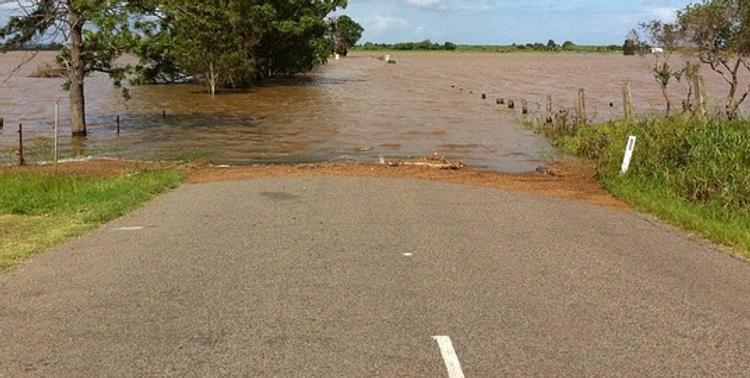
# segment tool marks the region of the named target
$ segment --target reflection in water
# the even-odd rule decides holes
[[[333,62],[302,78],[276,81],[243,91],[234,91],[211,97],[202,87],[189,85],[136,87],[132,89],[133,99],[125,102],[104,76],[92,76],[87,82],[87,100],[90,137],[83,141],[73,142],[69,136],[66,99],[62,100],[63,118],[62,145],[64,154],[91,154],[144,159],[176,159],[207,156],[217,162],[235,163],[321,161],[349,159],[364,161],[426,155],[436,152],[464,160],[466,164],[507,171],[533,170],[547,159],[550,149],[544,140],[523,129],[505,107],[496,105],[494,98],[527,99],[532,110],[539,108],[550,93],[556,107],[573,107],[578,88],[585,88],[591,117],[601,120],[621,114],[621,85],[624,80],[631,80],[636,109],[657,111],[662,105],[661,95],[649,72],[649,61],[643,58],[612,55],[566,54],[497,54],[417,53],[399,55],[396,65],[387,65],[364,54]],[[54,97],[64,97],[57,79],[30,79],[22,73],[0,88],[0,117],[5,117],[6,127],[0,133],[0,161],[10,159],[18,139],[13,126],[23,121],[30,145],[47,143],[51,135]],[[706,70],[705,74],[710,98],[719,98],[727,91],[722,81]],[[20,61],[21,53],[0,54],[0,73],[6,73]],[[42,61],[54,59],[54,54],[43,54],[26,68],[26,74]],[[115,117],[121,115],[122,135],[116,137]],[[678,83],[672,90],[676,101],[684,94]],[[485,92],[488,100],[480,99]]]

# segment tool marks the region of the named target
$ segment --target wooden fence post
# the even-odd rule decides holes
[[[23,144],[23,125],[19,124],[18,132],[19,136],[19,151],[18,149],[19,157],[19,165],[21,166],[25,165],[24,153]]]
[[[703,77],[700,75],[695,75],[693,78],[693,83],[696,106],[694,110],[698,116],[702,117],[706,115],[705,92],[703,84]]]
[[[585,90],[582,88],[578,90],[578,99],[577,114],[579,128],[585,126],[586,122],[586,109],[585,94]]]
[[[627,121],[633,120],[634,112],[632,101],[632,96],[630,86],[630,81],[625,81],[623,88],[623,106],[624,116]]]
[[[553,110],[552,95],[547,95],[547,99],[546,112],[547,112],[546,119],[546,123],[550,124],[553,123],[554,119]]]

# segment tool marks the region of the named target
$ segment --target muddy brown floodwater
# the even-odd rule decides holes
[[[520,125],[520,115],[494,103],[496,98],[527,99],[533,112],[550,93],[557,107],[573,106],[578,88],[586,88],[591,117],[603,120],[621,113],[621,82],[631,79],[636,107],[642,111],[652,111],[661,106],[659,90],[651,78],[645,58],[610,55],[564,54],[480,54],[426,53],[392,54],[397,64],[388,65],[363,52],[318,68],[311,74],[296,79],[270,82],[245,91],[230,92],[211,97],[202,87],[190,85],[161,85],[132,87],[132,99],[127,102],[102,74],[89,77],[86,86],[89,135],[84,141],[71,141],[66,96],[60,89],[60,80],[31,78],[27,75],[44,61],[51,61],[55,55],[45,52],[0,86],[0,117],[5,117],[5,128],[0,133],[0,161],[13,161],[17,140],[17,124],[23,122],[28,148],[43,157],[50,156],[54,99],[61,98],[63,155],[90,155],[145,159],[169,160],[202,157],[218,163],[246,163],[348,161],[368,162],[378,160],[440,154],[463,160],[467,165],[509,172],[531,171],[548,162],[554,151],[547,142]],[[15,52],[0,56],[0,73],[3,80],[22,59],[25,53]],[[709,92],[714,95],[724,93],[721,80],[707,75]],[[115,134],[115,117],[121,117],[121,136]]]

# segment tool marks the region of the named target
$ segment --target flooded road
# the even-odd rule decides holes
[[[660,96],[644,58],[611,55],[487,54],[418,53],[393,55],[398,64],[388,65],[363,52],[321,67],[311,74],[297,79],[271,82],[246,91],[230,92],[211,97],[203,87],[190,85],[146,86],[131,88],[132,99],[127,102],[103,75],[93,75],[86,82],[89,137],[80,143],[70,139],[66,94],[60,90],[60,79],[34,79],[27,75],[43,62],[53,59],[53,53],[43,53],[0,87],[0,117],[4,117],[6,125],[0,134],[0,161],[13,161],[17,140],[17,124],[24,123],[28,149],[40,156],[50,156],[54,99],[61,98],[62,118],[61,144],[65,156],[90,155],[145,159],[181,159],[201,157],[220,163],[316,162],[348,160],[368,162],[380,159],[416,157],[437,153],[464,160],[468,165],[502,171],[517,172],[533,170],[548,161],[553,153],[549,143],[519,125],[520,116],[494,103],[497,97],[527,99],[533,111],[551,94],[557,106],[573,106],[577,88],[586,88],[591,117],[605,119],[621,113],[621,82],[632,79],[635,105],[641,111],[660,107]],[[0,55],[1,80],[20,62],[23,53]],[[707,79],[711,92],[722,93],[719,84]],[[115,117],[121,118],[121,136],[116,135]],[[481,93],[487,93],[488,100],[481,100]]]

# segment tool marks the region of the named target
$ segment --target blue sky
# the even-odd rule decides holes
[[[641,22],[653,19],[671,20],[675,11],[694,1],[688,0],[373,0],[349,0],[349,7],[338,13],[350,15],[366,28],[362,42],[394,42],[430,39],[437,42],[451,41],[456,43],[495,44],[542,42],[553,39],[561,43],[567,39],[580,44],[621,44],[629,30]],[[0,0],[0,21],[4,22],[10,9],[15,8],[16,1]]]
[[[621,44],[628,32],[640,22],[654,19],[673,20],[674,12],[693,1],[687,0],[476,0],[349,0],[349,8],[339,13],[349,15],[362,24],[366,29],[362,42],[391,42],[431,39],[438,42],[450,41],[458,43],[489,44],[507,44],[515,42],[545,42],[551,38],[559,42],[570,40],[580,44]]]

